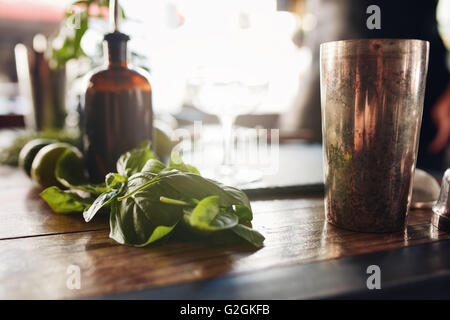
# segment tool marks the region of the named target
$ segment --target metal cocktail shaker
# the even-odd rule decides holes
[[[337,226],[351,230],[365,232],[388,232],[399,231],[404,228],[411,197],[412,183],[415,167],[421,122],[428,61],[429,42],[419,40],[374,39],[363,39],[331,42],[322,44],[320,49],[321,61],[321,95],[324,169],[326,191],[325,198],[325,209],[327,220]]]

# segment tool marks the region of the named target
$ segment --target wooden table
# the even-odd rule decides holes
[[[450,236],[430,226],[430,211],[419,210],[410,212],[407,231],[389,234],[362,234],[339,229],[324,222],[323,196],[319,195],[285,196],[280,199],[256,199],[252,201],[255,228],[266,236],[265,246],[255,252],[241,246],[225,247],[213,247],[200,243],[182,243],[156,244],[141,249],[120,245],[108,237],[109,227],[107,219],[102,218],[86,224],[80,215],[63,216],[53,213],[39,197],[39,192],[25,175],[17,169],[0,167],[0,299],[97,298],[203,299],[268,299],[362,297],[384,293],[384,297],[416,294],[430,296],[448,294],[450,274]],[[367,267],[375,263],[381,267],[382,290],[376,292],[366,289]],[[81,273],[81,288],[70,290],[66,286],[71,265],[79,266]]]

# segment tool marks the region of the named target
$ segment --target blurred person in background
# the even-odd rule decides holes
[[[301,83],[298,98],[290,111],[281,117],[280,127],[286,130],[307,129],[311,131],[315,141],[321,141],[320,80],[319,76],[320,52],[319,48],[321,43],[331,41],[364,38],[404,38],[425,40],[430,42],[430,53],[422,125],[417,163],[417,167],[438,172],[443,170],[445,149],[449,146],[450,128],[450,81],[449,73],[446,63],[446,49],[438,32],[436,16],[437,0],[398,0],[394,1],[366,0],[307,0],[307,11],[317,17],[317,28],[305,36],[304,44],[312,50],[313,61],[311,65],[312,71]],[[381,29],[367,29],[366,22],[370,14],[366,13],[367,7],[371,5],[378,5],[381,10]]]

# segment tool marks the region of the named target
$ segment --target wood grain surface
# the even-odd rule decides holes
[[[431,210],[410,211],[408,226],[405,232],[386,234],[364,234],[339,229],[324,222],[323,200],[321,196],[296,197],[292,196],[281,199],[268,199],[252,201],[254,216],[253,226],[266,237],[265,246],[257,251],[244,246],[216,246],[195,242],[177,242],[159,243],[143,248],[137,248],[120,245],[108,237],[109,227],[106,218],[97,219],[94,223],[84,223],[81,216],[64,216],[53,213],[39,197],[39,192],[23,174],[17,170],[0,167],[0,212],[1,216],[0,231],[0,299],[30,298],[35,299],[97,297],[126,292],[214,278],[225,275],[235,275],[264,270],[268,272],[289,266],[350,256],[448,239],[450,235],[441,232],[430,225]],[[78,265],[81,270],[81,289],[69,290],[65,284],[69,276],[67,270],[70,265]]]
[[[56,215],[52,212],[44,201],[40,198],[39,194],[42,190],[33,185],[28,177],[20,171],[7,167],[0,167],[0,210],[1,214],[0,233],[0,239],[5,239],[23,237],[29,237],[54,234],[93,230],[108,229],[106,217],[102,219],[97,219],[91,223],[87,224],[79,216],[67,215]]]

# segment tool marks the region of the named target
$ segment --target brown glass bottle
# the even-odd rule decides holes
[[[146,139],[152,140],[153,122],[151,95],[151,87],[147,78],[138,71],[127,66],[127,46],[128,36],[119,32],[113,32],[104,36],[108,47],[108,63],[89,78],[84,101],[84,109],[82,123],[83,147],[90,177],[93,182],[99,182],[104,180],[106,174],[110,172],[116,172],[116,162],[120,155],[138,145]]]

